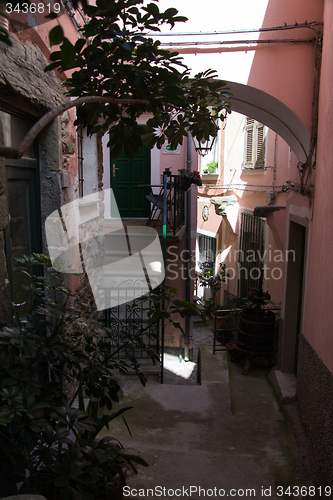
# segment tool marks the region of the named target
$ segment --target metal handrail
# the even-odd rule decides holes
[[[172,205],[173,209],[173,234],[175,234],[180,227],[185,223],[185,199],[184,192],[181,188],[181,175],[171,175],[171,184],[173,188],[173,201]]]
[[[217,313],[225,313],[236,312],[240,312],[245,308],[237,308],[235,309],[222,309],[214,311]],[[281,307],[263,307],[262,310],[269,310],[276,311],[281,310]]]
[[[164,205],[167,207],[167,223],[174,236],[176,233],[185,222],[185,197],[184,192],[181,188],[181,175],[174,175],[169,172],[165,172],[164,174],[167,178],[167,188],[164,190],[164,182],[161,184],[148,185],[144,184],[140,185],[152,188],[160,188],[159,194],[155,194],[156,201],[160,200],[159,203],[153,202],[156,207],[151,210],[160,210],[163,216]],[[152,211],[150,217],[152,216]]]
[[[218,316],[218,313],[239,313],[245,308],[236,308],[234,309],[220,309],[215,311],[215,316],[213,326],[213,353],[214,355],[216,351],[229,351],[228,347],[222,347],[216,348],[216,336],[218,328],[217,327],[217,317],[223,317],[223,315]],[[281,310],[281,307],[263,307],[262,310],[279,311]],[[231,331],[238,331],[235,329],[231,329]]]

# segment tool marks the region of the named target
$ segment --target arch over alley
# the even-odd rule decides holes
[[[304,163],[309,151],[310,135],[306,127],[297,115],[288,107],[284,103],[267,93],[251,86],[229,81],[226,83],[232,94],[232,110],[255,119],[270,128],[283,138],[291,148],[300,162]]]

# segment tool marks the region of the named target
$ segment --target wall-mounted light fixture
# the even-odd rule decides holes
[[[195,149],[199,154],[200,156],[204,156],[210,152],[213,146],[215,139],[215,137],[210,136],[209,140],[207,142],[204,138],[200,141],[199,141],[194,137],[193,136],[193,141]]]
[[[212,136],[211,135],[207,141],[204,137],[199,141],[196,137],[192,136],[193,141],[195,149],[198,153],[200,156],[204,156],[208,154],[211,151],[215,141],[216,137]],[[216,130],[216,135],[219,128],[216,123],[217,122],[212,121],[213,125],[214,125]]]

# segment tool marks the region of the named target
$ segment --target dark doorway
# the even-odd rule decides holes
[[[289,250],[286,259],[287,259],[286,266],[287,277],[284,318],[284,330],[282,348],[281,371],[297,374],[298,356],[299,338],[301,327],[303,292],[304,270],[305,253],[306,231],[306,226],[300,223],[296,222],[297,218],[293,217],[290,222],[289,237]]]
[[[35,252],[40,253],[42,249],[41,232],[41,211],[37,146],[36,141],[25,153],[21,159],[5,159],[6,173],[6,188],[8,212],[11,220],[5,231],[6,256],[8,276],[11,288],[12,303],[17,304],[26,303],[19,308],[19,314],[29,313],[30,307],[26,292],[21,285],[27,284],[27,279],[21,271],[25,269],[15,260],[25,255],[29,255]],[[4,127],[4,134],[5,144],[14,147],[18,145],[34,122],[28,117],[15,110],[0,110],[1,116]],[[36,273],[36,269],[31,269],[34,273]]]

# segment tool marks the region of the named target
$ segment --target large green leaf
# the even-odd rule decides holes
[[[182,142],[190,122],[192,135],[199,140],[216,134],[212,121],[220,117],[223,121],[225,112],[230,112],[230,104],[225,82],[219,80],[215,71],[210,69],[200,73],[193,78],[189,77],[189,70],[178,53],[162,49],[159,41],[155,41],[148,35],[152,31],[158,31],[163,24],[173,27],[175,23],[184,21],[175,8],[170,7],[164,12],[160,11],[156,1],[143,6],[141,0],[119,0],[113,3],[106,0],[98,0],[96,8],[92,7],[90,11],[92,17],[83,28],[84,38],[80,39],[74,48],[65,37],[60,52],[51,54],[51,63],[47,69],[58,68],[62,71],[76,67],[80,68],[65,82],[70,96],[97,95],[108,95],[112,97],[129,99],[133,101],[132,105],[116,106],[93,105],[93,110],[86,106],[78,107],[76,124],[84,125],[90,134],[100,131],[107,132],[112,126],[115,133],[112,143],[111,158],[117,158],[124,150],[128,157],[134,158],[142,143],[132,133],[133,124],[124,123],[123,116],[129,116],[136,121],[144,113],[150,113],[153,117],[153,121],[158,122],[162,113],[169,111],[162,120],[160,136],[151,136],[146,138],[150,147],[156,146],[160,149],[167,138],[174,148]],[[184,118],[176,127],[169,122],[178,114]],[[51,41],[58,42],[61,36],[60,29],[56,30]]]
[[[61,46],[61,57],[63,68],[64,70],[72,68],[75,64],[76,58],[76,52],[75,48],[67,38],[64,38],[63,42]]]
[[[50,30],[49,35],[50,46],[57,45],[63,42],[64,38],[64,35],[62,27],[59,24],[52,29]]]

